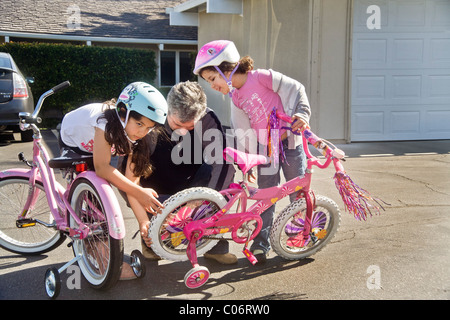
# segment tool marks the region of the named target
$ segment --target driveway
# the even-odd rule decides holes
[[[341,226],[334,240],[321,251],[310,258],[300,261],[285,261],[271,252],[267,264],[260,266],[251,266],[242,253],[242,245],[231,243],[231,251],[239,257],[237,265],[225,266],[199,258],[200,264],[208,267],[211,273],[210,279],[203,287],[193,290],[186,288],[183,282],[184,275],[191,267],[189,262],[174,262],[170,261],[146,262],[147,274],[142,280],[122,281],[107,292],[93,290],[82,278],[79,287],[73,287],[73,275],[63,271],[60,300],[87,299],[108,300],[112,299],[203,300],[337,300],[450,299],[450,170],[450,141],[418,142],[359,143],[339,145],[349,156],[344,165],[348,173],[357,184],[390,204],[380,215],[375,215],[364,222],[356,221],[345,209],[332,180],[333,170],[315,169],[313,187],[317,193],[334,199],[341,209]],[[35,257],[25,257],[0,249],[0,299],[47,299],[42,286],[46,268],[61,266],[73,257],[71,249],[64,244],[55,250],[44,255]],[[31,158],[31,143],[15,142],[11,136],[1,136],[0,141],[0,170],[23,165],[16,160],[17,152],[24,151],[27,157]],[[129,253],[140,246],[139,239],[131,239],[138,227],[133,214],[119,198],[127,227],[125,251]],[[43,139],[56,152],[56,140],[51,132],[46,132]],[[278,204],[277,213],[284,207]],[[177,303],[176,311],[182,311]]]

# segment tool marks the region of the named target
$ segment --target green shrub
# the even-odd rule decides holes
[[[52,117],[61,118],[64,113],[90,102],[102,102],[117,97],[125,86],[134,81],[141,81],[152,83],[156,76],[156,70],[155,53],[151,50],[105,47],[94,47],[78,45],[64,44],[29,43],[11,43],[0,44],[0,51],[10,53],[23,73],[25,77],[34,77],[35,81],[31,86],[32,93],[36,101],[43,92],[66,80],[71,81],[71,87],[54,95],[46,100],[41,115],[48,115]]]

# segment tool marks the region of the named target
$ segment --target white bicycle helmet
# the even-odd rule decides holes
[[[222,62],[226,61],[231,63],[235,63],[239,62],[240,58],[239,52],[237,50],[235,45],[232,41],[224,40],[215,40],[204,45],[200,50],[197,55],[195,63],[194,71],[193,71],[195,75],[199,75],[199,71],[203,68],[210,66],[219,66]]]
[[[124,129],[128,121],[130,111],[134,111],[150,119],[151,120],[160,124],[164,124],[168,113],[168,108],[166,100],[160,92],[150,84],[143,82],[133,82],[123,89],[116,103],[116,112],[119,103],[123,103],[127,109],[126,117],[124,122],[121,121]]]
[[[204,45],[200,50],[197,55],[194,68],[194,74],[199,75],[200,70],[206,67],[210,66],[214,66],[219,73],[225,80],[230,90],[229,95],[231,96],[233,89],[231,79],[236,70],[238,69],[240,57],[239,53],[235,45],[232,41],[226,40],[215,40]],[[236,63],[236,66],[228,78],[224,74],[218,67],[221,63],[226,61],[232,63]]]

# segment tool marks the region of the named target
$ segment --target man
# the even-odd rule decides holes
[[[200,85],[196,82],[185,81],[173,86],[167,97],[168,107],[168,113],[164,128],[165,134],[152,132],[145,138],[151,140],[150,160],[153,172],[148,178],[140,177],[140,182],[143,187],[154,189],[159,195],[158,199],[161,203],[172,195],[187,188],[200,186],[212,188],[218,191],[228,187],[233,180],[235,171],[233,166],[223,161],[222,154],[226,141],[222,126],[214,111],[206,107],[206,96]],[[228,252],[228,242],[221,239],[214,248],[203,256],[208,259],[213,259],[223,264],[232,264],[237,262],[237,257]],[[151,259],[156,255],[143,242],[142,249],[144,256]]]

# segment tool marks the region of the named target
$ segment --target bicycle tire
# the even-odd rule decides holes
[[[313,211],[311,229],[316,228],[322,230],[326,230],[324,237],[315,242],[309,237],[302,243],[295,240],[303,231],[304,218],[306,211],[306,203],[304,199],[299,199],[293,202],[282,211],[275,220],[271,229],[270,240],[272,247],[277,254],[281,257],[288,260],[297,260],[306,258],[320,251],[335,236],[340,224],[340,211],[336,203],[332,200],[323,196],[317,196],[315,207]]]
[[[154,216],[151,220],[151,224],[149,230],[149,236],[152,240],[152,248],[155,253],[162,258],[173,261],[184,261],[188,260],[186,252],[188,242],[183,233],[183,228],[186,223],[190,221],[205,218],[213,215],[224,206],[227,202],[223,196],[218,192],[209,188],[196,187],[181,191],[172,196],[164,202],[164,208],[161,213]],[[199,256],[208,251],[217,244],[218,240],[208,239],[201,238],[197,243],[197,255]],[[186,216],[180,218],[179,214],[182,209],[187,207],[191,209]],[[175,219],[177,223],[174,223]]]
[[[27,227],[19,228],[16,225],[18,215],[23,210],[28,197],[29,187],[29,180],[25,177],[8,177],[0,180],[0,247],[11,252],[26,255],[38,255],[52,250],[59,246],[65,239],[65,235],[55,229],[44,226],[38,223]],[[38,192],[37,200],[33,208],[27,213],[26,218],[36,218],[49,224],[54,220],[50,210],[42,182],[36,181],[35,187]]]
[[[91,228],[90,235],[84,239],[75,239],[72,246],[75,256],[82,255],[78,263],[83,275],[92,287],[105,290],[110,288],[116,283],[120,276],[123,260],[123,239],[115,239],[110,236],[108,223],[103,204],[106,199],[101,199],[92,183],[82,177],[75,180],[70,189],[69,197],[69,201],[76,214]],[[71,216],[69,222],[72,229],[77,227],[76,223]]]

